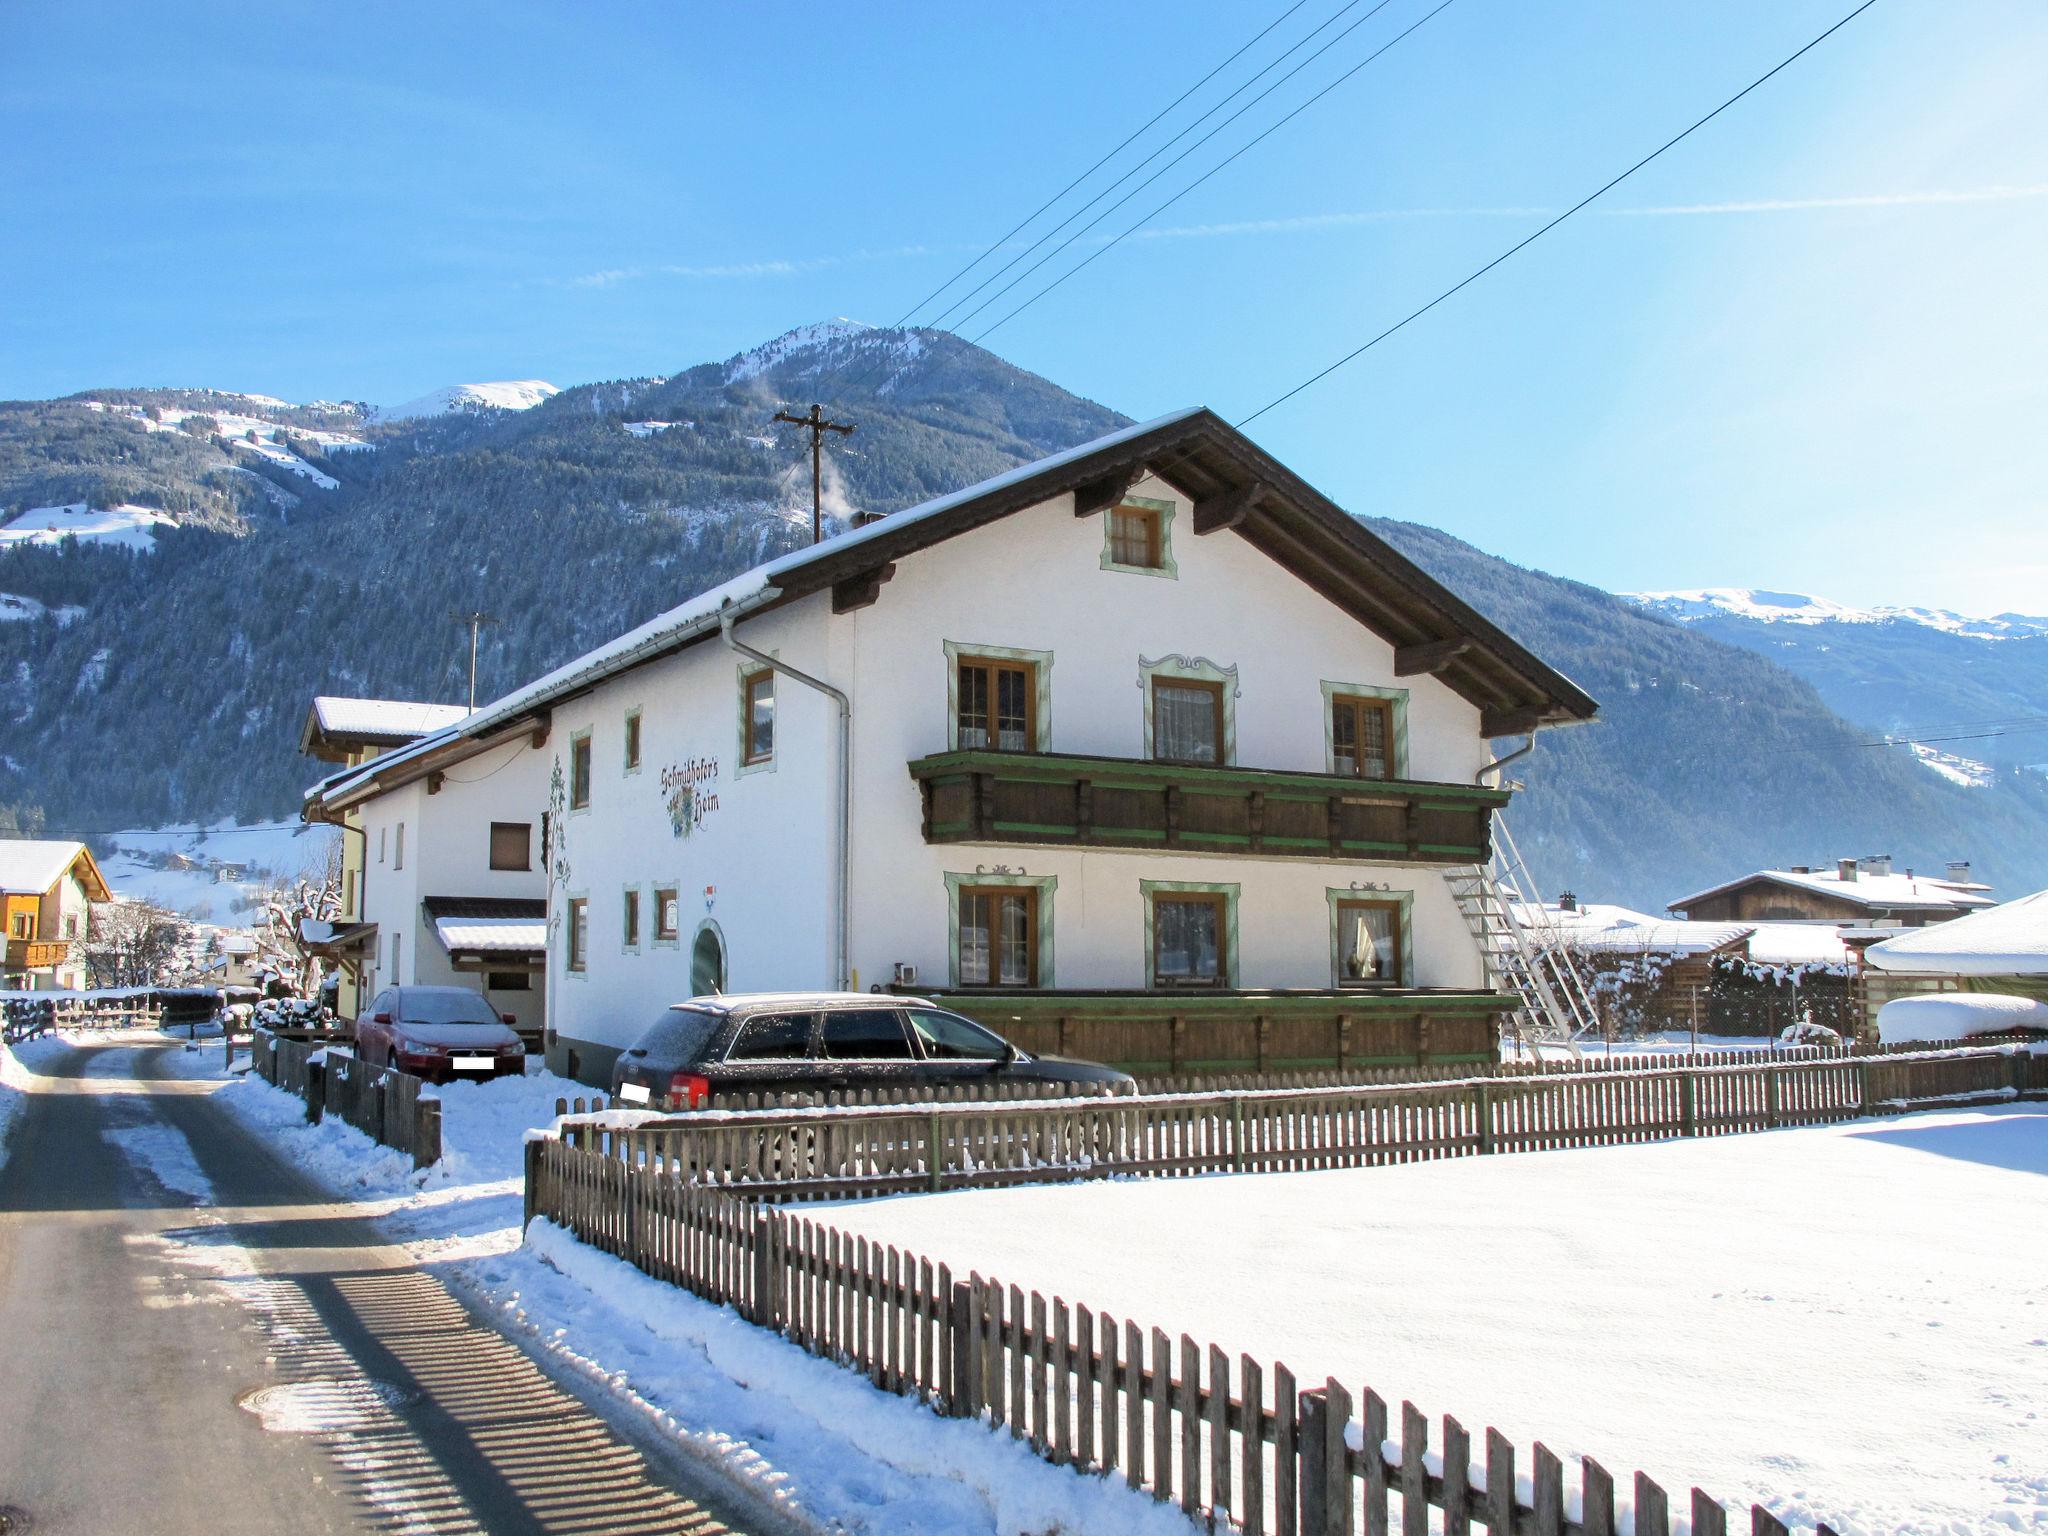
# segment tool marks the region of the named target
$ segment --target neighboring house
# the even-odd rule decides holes
[[[254,936],[246,932],[226,931],[220,933],[201,967],[201,974],[206,985],[233,987],[252,987],[258,985],[263,970],[258,943]]]
[[[1893,873],[1889,855],[1839,860],[1833,869],[1793,868],[1760,871],[1669,903],[1669,909],[1695,921],[1786,921],[1916,926],[1949,920],[1994,905],[1987,886],[1971,881],[1968,863],[1951,863],[1944,878]]]
[[[512,730],[463,734],[447,729],[339,772],[308,791],[303,816],[349,827],[357,857],[353,879],[345,873],[345,916],[309,937],[316,952],[346,959],[345,973],[359,990],[336,1005],[350,1017],[382,987],[404,984],[454,984],[478,988],[524,1032],[538,1039],[545,1026],[546,879],[542,859],[542,830],[549,797],[546,734],[527,722]],[[451,734],[462,744],[458,753],[442,745]]]
[[[1943,925],[1888,937],[1863,949],[1862,980],[1870,1027],[1876,1029],[1878,1015],[1887,1003],[1927,993],[1946,992],[2021,998],[2048,1004],[2048,890],[2022,897]]]
[[[489,914],[425,898],[496,894],[426,862],[444,845],[474,860],[497,819],[544,822],[521,894],[542,907],[551,1065],[595,1081],[667,1004],[702,992],[893,986],[936,996],[1019,1037],[1133,1062],[1144,1050],[1116,1032],[1145,1025],[1176,1064],[1199,1066],[1224,1030],[1257,1035],[1260,1062],[1314,1059],[1333,1038],[1359,1062],[1457,1034],[1490,1055],[1505,999],[1492,988],[1473,929],[1442,875],[1489,857],[1494,740],[1591,717],[1593,700],[1213,414],[1192,410],[1120,432],[771,561],[320,791],[322,806],[360,805],[364,826],[411,827],[413,867],[393,903],[430,920],[451,960]],[[393,966],[407,980],[428,946],[415,940]],[[529,936],[522,907],[499,931]]]
[[[92,904],[111,901],[111,893],[91,853],[82,843],[72,841],[0,840],[0,928],[5,928],[4,964],[0,964],[0,986],[10,989],[79,989],[87,985],[84,943],[90,929]]]
[[[301,731],[300,751],[305,755],[352,770],[379,756],[458,722],[469,712],[462,706],[391,700],[322,696],[314,698]],[[339,1011],[352,1018],[359,1007],[364,969],[372,962],[373,929],[364,921],[362,908],[365,873],[365,843],[360,819],[347,815],[312,814],[310,797],[307,820],[330,820],[342,829],[342,916],[337,922],[321,925],[319,933],[307,935],[309,946],[333,966],[340,976]]]

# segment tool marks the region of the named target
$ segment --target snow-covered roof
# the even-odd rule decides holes
[[[1818,871],[1761,870],[1670,902],[1671,909],[1683,909],[1714,896],[1762,880],[1868,908],[1890,910],[1965,911],[1994,905],[1981,886],[1906,874],[1883,874],[1860,871],[1845,881],[1837,869]]]
[[[1818,965],[1845,966],[1850,958],[1849,949],[1843,938],[1840,927],[1832,924],[1764,921],[1754,924],[1748,944],[1748,958],[1757,964],[1780,966]]]
[[[546,947],[546,918],[506,917],[440,917],[433,922],[437,937],[449,952],[523,953],[542,952]]]
[[[2021,1030],[2048,1031],[2048,1004],[2032,998],[1982,993],[1921,994],[1891,1000],[1878,1009],[1877,1026],[1881,1044],[1934,1042]]]
[[[0,892],[41,895],[49,890],[82,858],[88,868],[80,876],[92,899],[103,901],[111,896],[90,853],[80,841],[0,839]]]
[[[1621,953],[1711,954],[1738,942],[1751,930],[1752,924],[1696,922],[1657,917],[1615,905],[1586,903],[1568,911],[1551,905],[1518,907],[1517,915],[1526,925],[1551,927],[1565,942],[1584,952]]]
[[[312,710],[319,729],[327,734],[409,740],[451,726],[470,713],[464,706],[411,701],[330,696],[318,696],[313,700]]]
[[[1917,973],[1990,976],[2007,975],[2048,975],[2048,891],[2042,891],[1951,921],[1912,930],[1867,948],[1865,959],[1882,970]]]

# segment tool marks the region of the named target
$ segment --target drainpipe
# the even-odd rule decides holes
[[[1531,753],[1536,743],[1536,731],[1532,729],[1525,744],[1517,749],[1489,762],[1474,775],[1474,783],[1483,783],[1487,775],[1503,768],[1507,765]]]
[[[851,989],[849,884],[851,800],[850,765],[851,705],[849,696],[841,690],[740,641],[735,634],[731,600],[719,609],[720,636],[727,647],[741,656],[823,694],[835,702],[838,709],[837,759],[838,786],[836,826],[834,957],[835,982],[841,991]]]

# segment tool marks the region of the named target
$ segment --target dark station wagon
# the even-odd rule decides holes
[[[1128,1075],[1093,1063],[1029,1055],[980,1024],[919,998],[856,993],[794,993],[699,997],[673,1006],[662,1013],[614,1065],[610,1089],[620,1106],[703,1108],[714,1096],[959,1085],[974,1083],[1059,1084],[1126,1091],[1135,1085]]]

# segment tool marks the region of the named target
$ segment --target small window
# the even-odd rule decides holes
[[[395,984],[403,984],[401,968],[402,934],[394,932],[391,937],[391,957],[392,979]]]
[[[959,893],[957,972],[959,986],[1004,986],[1028,988],[1038,986],[1037,959],[1039,944],[1037,890],[1030,888],[963,887]]]
[[[485,977],[485,986],[487,991],[499,992],[531,990],[531,978],[527,972],[488,972]]]
[[[567,939],[566,969],[571,972],[580,973],[586,972],[589,946],[589,918],[587,898],[573,898],[569,901],[566,927]]]
[[[1161,568],[1162,561],[1161,516],[1156,510],[1132,505],[1123,505],[1110,509],[1108,534],[1111,562],[1116,565],[1152,570]]]
[[[1198,679],[1153,677],[1153,756],[1156,760],[1202,764],[1221,764],[1224,760],[1224,684]]]
[[[743,683],[743,723],[744,739],[743,762],[748,765],[765,763],[773,759],[775,716],[774,675],[771,670],[763,669],[747,675]]]
[[[654,938],[659,941],[676,941],[679,937],[680,911],[679,892],[676,887],[665,887],[654,890]]]
[[[956,739],[959,750],[997,750],[1016,753],[1035,750],[1036,667],[1031,663],[964,657],[958,662]]]
[[[386,862],[389,827],[380,826],[379,831],[378,854],[378,862],[381,864]]]
[[[792,1061],[805,1059],[809,1054],[814,1016],[807,1013],[756,1014],[745,1021],[726,1056],[727,1061]]]
[[[628,948],[637,948],[640,942],[640,892],[636,889],[628,889],[623,894],[622,923],[623,945]]]
[[[1335,771],[1343,775],[1382,780],[1395,778],[1393,712],[1391,701],[1340,695],[1332,697],[1331,734]]]
[[[1344,901],[1336,904],[1338,981],[1344,987],[1406,984],[1401,971],[1402,934],[1399,903],[1363,901]]]
[[[405,848],[405,824],[401,822],[396,825],[393,846],[393,870],[402,870],[404,866]]]
[[[531,868],[531,823],[491,822],[490,827],[489,865],[492,870],[525,871]]]
[[[641,710],[635,709],[627,713],[624,720],[624,738],[623,767],[628,773],[637,770],[641,765]]]
[[[34,914],[26,912],[16,912],[12,919],[12,936],[17,939],[33,939]]]
[[[351,918],[357,916],[356,891],[357,872],[353,869],[346,869],[344,873],[343,896],[343,916]]]
[[[828,1060],[910,1060],[913,1054],[900,1011],[893,1008],[851,1008],[826,1012],[822,1018],[821,1036],[822,1054]]]
[[[1220,986],[1225,984],[1224,945],[1227,916],[1226,897],[1211,892],[1153,896],[1154,936],[1151,979],[1155,987]]]
[[[572,737],[570,756],[570,781],[569,792],[571,809],[586,809],[590,804],[591,754],[591,738],[587,731]]]
[[[910,1008],[906,1013],[927,1059],[993,1061],[1006,1059],[1011,1049],[1004,1040],[970,1020],[943,1010],[928,1008]]]
[[[79,920],[77,914],[66,914],[64,918],[64,937],[68,940],[77,938],[79,931]]]

